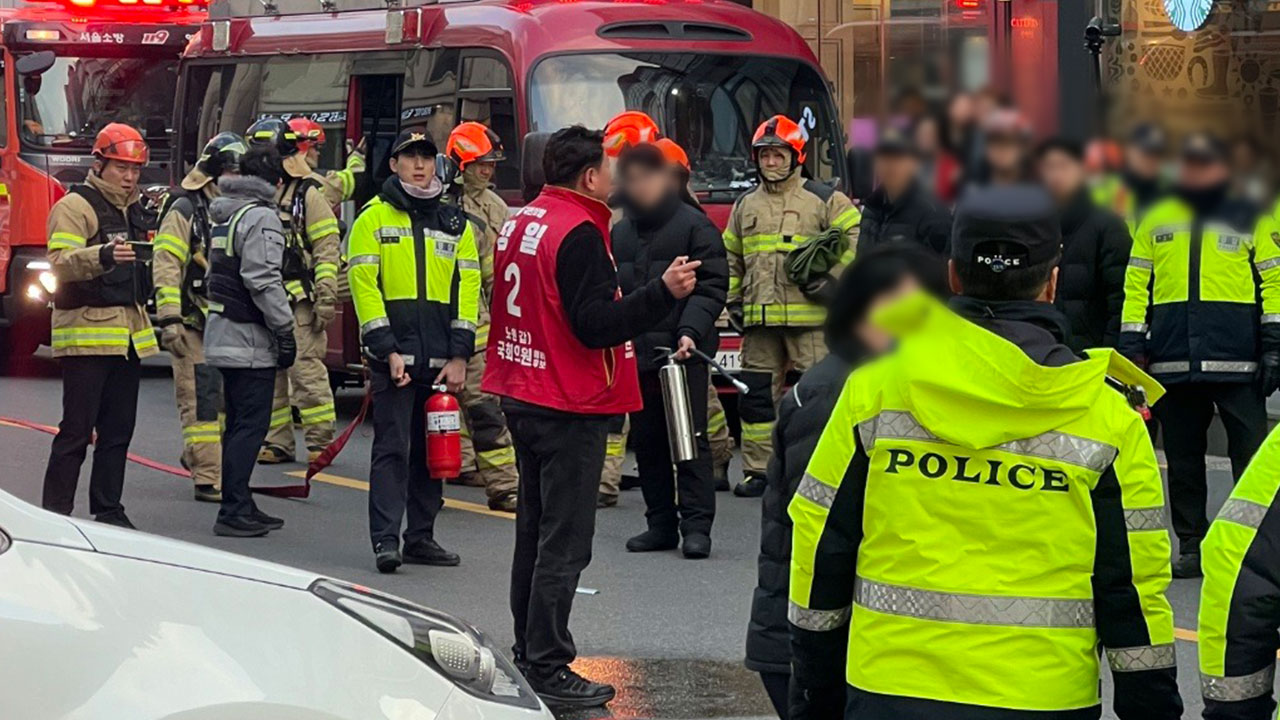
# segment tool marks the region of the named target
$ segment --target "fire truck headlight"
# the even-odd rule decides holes
[[[57,289],[57,277],[51,272],[46,270],[41,272],[38,276],[38,280],[40,284],[48,294],[53,294]]]
[[[37,283],[32,283],[26,287],[26,295],[30,300],[38,302],[45,302],[45,297],[42,289]]]

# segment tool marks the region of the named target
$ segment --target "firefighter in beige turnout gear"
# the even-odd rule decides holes
[[[332,206],[337,206],[351,198],[355,190],[356,176],[364,172],[366,168],[363,137],[355,146],[349,140],[346,145],[347,155],[345,166],[340,170],[329,171],[322,174],[318,171],[321,150],[326,143],[326,135],[322,126],[313,119],[301,117],[296,117],[289,120],[288,125],[299,137],[299,151],[304,157],[311,171],[307,177],[317,182],[327,201]]]
[[[203,332],[208,310],[204,281],[207,272],[211,226],[208,211],[210,201],[219,195],[216,179],[223,174],[238,173],[240,157],[248,150],[243,137],[226,131],[208,140],[198,161],[167,201],[156,236],[152,272],[161,345],[169,352],[173,372],[175,397],[183,436],[182,464],[191,473],[196,501],[221,502],[221,454],[222,408],[220,375],[204,361]]]
[[[734,494],[755,497],[763,493],[777,399],[788,369],[804,372],[827,354],[821,329],[826,313],[816,288],[802,288],[789,280],[783,266],[789,252],[830,228],[844,231],[849,246],[832,274],[837,277],[843,266],[853,259],[860,213],[843,193],[803,176],[805,136],[799,125],[783,116],[774,116],[759,127],[753,141],[753,153],[760,177],[760,185],[742,196],[736,203],[724,234],[730,267],[728,307],[745,328],[741,352],[741,379],[751,390],[740,398],[744,475]]]
[[[484,485],[490,509],[515,513],[518,480],[511,436],[497,398],[480,391],[489,331],[489,310],[494,278],[493,257],[494,245],[502,226],[510,219],[510,212],[504,201],[490,187],[496,164],[505,158],[500,140],[495,133],[480,123],[466,122],[453,129],[446,146],[446,154],[460,168],[461,206],[476,230],[476,243],[482,271],[482,286],[474,352],[469,359],[462,399],[465,420],[462,440],[464,484]],[[468,476],[475,477],[479,482],[467,482]]]
[[[316,181],[310,178],[312,171],[298,147],[299,136],[281,120],[269,117],[254,124],[245,135],[250,145],[273,144],[283,158],[287,177],[276,194],[281,219],[286,229],[287,243],[284,264],[285,285],[294,305],[297,356],[293,367],[277,373],[270,428],[259,457],[261,464],[294,461],[296,454],[292,414],[295,406],[304,432],[309,461],[315,459],[333,439],[336,416],[332,390],[323,360],[327,344],[326,327],[336,314],[338,293],[337,272],[340,259],[339,226],[330,204]]]

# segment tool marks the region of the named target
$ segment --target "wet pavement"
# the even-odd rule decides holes
[[[560,720],[594,720],[606,718],[621,720],[656,718],[687,719],[723,719],[771,716],[772,708],[763,690],[758,675],[747,670],[741,663],[706,660],[673,660],[612,657],[586,657],[575,661],[574,669],[590,679],[614,684],[619,694],[606,708],[568,710],[559,708],[555,713]]]

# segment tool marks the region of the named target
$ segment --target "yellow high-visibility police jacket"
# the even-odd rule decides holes
[[[452,358],[470,358],[474,348],[482,274],[473,229],[461,209],[437,201],[429,211],[410,211],[416,201],[408,197],[394,176],[385,183],[382,191],[362,209],[349,235],[347,273],[365,352],[375,360],[385,360],[390,352],[399,352],[410,365],[439,367]]]
[[[1199,661],[1205,720],[1260,720],[1273,717],[1276,705],[1273,692],[1277,651],[1280,645],[1280,513],[1277,509],[1277,492],[1280,487],[1280,428],[1270,433],[1219,512],[1201,546],[1203,577],[1199,610]]]
[[[1149,372],[1164,384],[1192,381],[1251,382],[1257,369],[1259,348],[1280,351],[1280,238],[1273,218],[1258,220],[1256,211],[1246,203],[1227,200],[1216,210],[1202,216],[1180,197],[1163,200],[1148,212],[1134,236],[1126,277],[1119,350],[1130,358],[1146,358]]]
[[[1018,345],[961,317],[934,300],[918,295],[890,308],[884,321],[902,336],[898,350],[856,370],[847,381],[788,511],[794,523],[790,589],[795,678],[802,689],[832,683],[832,663],[840,663],[851,692],[869,717],[985,718],[997,707],[1004,717],[1068,717],[1099,704],[1099,645],[1113,670],[1119,718],[1179,719],[1172,613],[1165,592],[1171,576],[1161,474],[1142,418],[1108,382],[1108,373],[1145,386],[1153,399],[1164,390],[1111,350],[1057,367],[1040,366]],[[847,656],[833,649],[847,638]]]

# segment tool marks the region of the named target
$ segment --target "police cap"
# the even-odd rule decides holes
[[[899,127],[891,125],[882,130],[879,134],[875,148],[875,155],[906,155],[915,153],[915,146],[911,137]]]
[[[397,135],[390,152],[391,157],[395,157],[412,147],[418,146],[421,150],[421,154],[427,157],[434,157],[438,152],[437,147],[425,129],[420,127],[405,128]]]
[[[1161,155],[1166,152],[1168,145],[1168,139],[1164,130],[1158,125],[1151,123],[1142,123],[1137,125],[1131,130],[1128,141],[1130,145],[1136,146],[1145,152],[1154,155]]]
[[[1206,132],[1193,132],[1185,138],[1182,148],[1182,158],[1187,161],[1209,163],[1227,162],[1227,148],[1223,141],[1213,134]]]
[[[1053,202],[1045,190],[1033,185],[1014,185],[978,189],[966,194],[957,207],[952,236],[952,258],[977,269],[985,269],[997,274],[1009,270],[1031,267],[1052,261],[1058,257],[1061,247],[1060,222]]]

